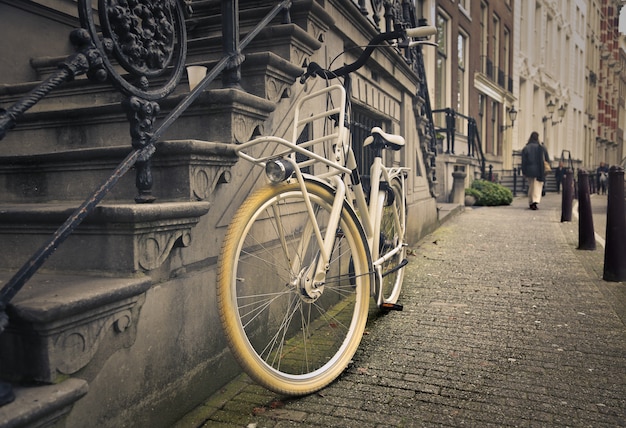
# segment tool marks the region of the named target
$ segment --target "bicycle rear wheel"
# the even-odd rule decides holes
[[[227,231],[220,256],[218,272],[218,306],[224,330],[233,354],[250,377],[267,388],[281,394],[302,395],[319,390],[339,376],[349,363],[361,340],[368,315],[371,277],[369,252],[366,248],[362,230],[353,211],[344,203],[324,284],[311,293],[303,284],[307,269],[315,267],[319,256],[318,241],[314,238],[299,183],[284,183],[262,188],[249,197],[239,209]],[[306,186],[316,214],[316,221],[324,234],[334,196],[330,188],[317,182],[307,181]]]
[[[379,204],[381,212],[380,216],[381,220],[378,245],[380,258],[392,251],[397,252],[382,264],[382,274],[383,274],[381,287],[382,299],[382,303],[386,303],[395,304],[398,300],[401,290],[404,274],[404,262],[406,254],[405,239],[405,227],[406,215],[403,206],[402,191],[402,187],[396,179],[389,183],[389,189],[386,193],[385,202]]]

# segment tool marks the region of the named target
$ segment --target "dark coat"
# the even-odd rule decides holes
[[[545,181],[544,160],[549,162],[549,158],[546,150],[538,141],[530,140],[522,150],[522,172],[524,176],[535,178],[540,181]]]

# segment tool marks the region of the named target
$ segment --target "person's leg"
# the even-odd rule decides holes
[[[529,186],[528,195],[529,207],[534,210],[537,209],[537,205],[540,203],[542,194],[543,186],[543,182],[539,181],[534,178],[528,178],[528,182]]]
[[[535,179],[533,197],[533,203],[535,206],[541,202],[542,193],[543,189],[543,182]]]
[[[536,180],[535,178],[529,177],[527,178],[528,182],[528,193],[527,191],[528,197],[528,202],[529,206],[531,206],[533,202],[534,187]]]

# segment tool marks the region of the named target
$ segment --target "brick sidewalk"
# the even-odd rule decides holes
[[[512,206],[469,209],[444,224],[412,250],[401,299],[405,311],[372,318],[353,363],[337,381],[317,394],[291,400],[266,391],[241,376],[175,426],[179,427],[328,427],[511,426],[536,426],[605,427],[626,426],[626,327],[611,301],[624,288],[622,283],[612,284],[601,281],[603,251],[577,251],[577,223],[560,223],[560,196],[548,195],[537,212],[528,210],[525,198],[516,198]]]

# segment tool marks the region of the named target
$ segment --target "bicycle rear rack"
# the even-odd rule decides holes
[[[292,135],[292,140],[274,136],[260,136],[235,148],[235,152],[243,159],[264,167],[268,161],[280,158],[289,158],[299,170],[319,164],[325,165],[327,171],[316,171],[315,176],[325,178],[344,173],[349,175],[351,170],[345,166],[343,147],[347,142],[348,130],[345,125],[345,115],[346,93],[344,88],[339,83],[316,91],[300,99],[295,108]],[[311,112],[309,106],[326,105],[330,103],[338,106],[319,112]],[[302,140],[301,135],[307,136],[321,132],[319,137]],[[253,148],[262,145],[261,153],[255,154]],[[331,125],[335,128],[332,132],[326,132]]]

